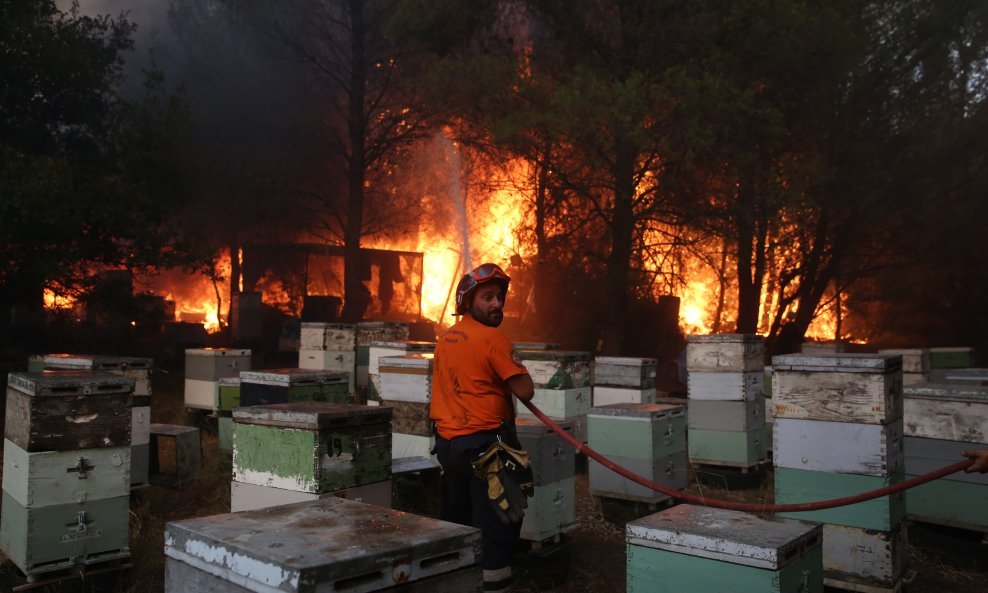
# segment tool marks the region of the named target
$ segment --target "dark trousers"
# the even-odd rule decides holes
[[[493,431],[457,437],[449,440],[436,436],[436,454],[443,469],[441,491],[441,518],[446,521],[475,527],[481,529],[482,557],[482,569],[494,570],[512,565],[515,547],[519,539],[521,523],[506,525],[498,518],[489,501],[486,482],[476,477],[470,464],[489,448],[497,439],[497,435]]]

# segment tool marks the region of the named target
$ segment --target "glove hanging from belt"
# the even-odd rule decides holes
[[[527,497],[534,495],[533,477],[528,454],[524,450],[513,448],[502,441],[500,437],[480,457],[471,464],[476,476],[486,482],[489,500],[497,515],[503,524],[512,524],[522,521],[527,504]]]

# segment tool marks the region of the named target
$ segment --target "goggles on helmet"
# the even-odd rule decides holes
[[[478,286],[487,282],[494,281],[499,281],[503,282],[506,291],[511,278],[497,265],[492,263],[485,263],[464,275],[459,281],[456,292],[456,314],[461,314],[465,311],[467,304],[467,295]]]

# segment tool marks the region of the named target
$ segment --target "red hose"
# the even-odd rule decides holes
[[[574,438],[540,410],[530,401],[520,400],[541,421],[572,446],[609,469],[641,485],[669,496],[689,503],[717,508],[760,514],[767,514],[785,512],[802,512],[826,509],[858,503],[905,490],[946,476],[962,470],[974,463],[974,459],[966,459],[945,467],[899,483],[859,494],[830,500],[807,503],[775,504],[735,502],[711,499],[670,488],[637,475],[609,460]]]

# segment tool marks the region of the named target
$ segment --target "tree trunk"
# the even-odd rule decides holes
[[[608,307],[602,353],[615,355],[621,353],[626,330],[628,305],[627,299],[634,228],[633,201],[635,189],[634,182],[634,169],[637,155],[631,143],[619,138],[616,147],[616,157],[614,169],[614,205],[611,226],[611,250],[607,260],[607,280]]]
[[[366,174],[365,140],[366,124],[364,110],[366,79],[364,41],[363,0],[349,0],[351,27],[351,71],[349,95],[349,111],[347,121],[351,152],[348,161],[347,217],[344,232],[344,303],[341,320],[348,323],[354,323],[362,319],[369,300],[369,291],[363,284],[363,265],[360,248],[362,229],[364,186]]]
[[[765,262],[766,225],[759,223],[755,192],[759,190],[752,180],[741,178],[736,209],[736,223],[738,243],[737,273],[738,279],[738,302],[737,333],[754,334],[758,329],[758,316],[761,298],[761,286],[764,274]]]
[[[231,266],[231,270],[229,282],[229,288],[230,300],[227,317],[227,326],[232,327],[233,320],[232,317],[233,312],[232,304],[234,300],[240,292],[240,283],[242,272],[240,258],[240,245],[239,236],[234,236],[231,240],[228,247],[230,256]]]

